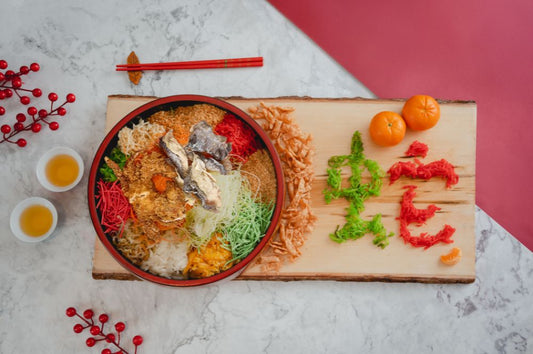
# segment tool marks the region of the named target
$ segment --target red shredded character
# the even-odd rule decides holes
[[[422,158],[426,157],[429,149],[427,145],[418,141],[415,140],[409,147],[405,154],[408,157],[422,157]]]
[[[440,242],[448,244],[455,242],[451,239],[456,229],[448,225],[444,225],[443,229],[435,235],[429,235],[426,233],[422,233],[418,236],[412,236],[407,226],[407,222],[401,219],[400,224],[400,235],[403,239],[405,243],[408,243],[415,247],[423,247],[426,249]]]
[[[449,188],[453,185],[457,184],[459,179],[458,175],[455,173],[453,165],[444,159],[432,162],[428,164],[424,164],[415,158],[415,162],[407,161],[409,162],[397,162],[392,165],[388,171],[390,184],[392,184],[402,176],[413,178],[419,178],[427,180],[436,176],[441,177],[446,179],[446,187]]]
[[[413,201],[416,194],[414,190],[418,187],[413,185],[409,185],[404,187],[407,191],[403,195],[401,203],[401,207],[399,220],[405,220],[409,224],[415,223],[419,226],[425,224],[426,220],[434,216],[435,212],[442,209],[432,204],[425,209],[419,209],[414,206]]]
[[[440,210],[440,208],[432,204],[425,209],[419,209],[414,206],[413,200],[416,195],[415,190],[417,186],[410,185],[403,187],[407,189],[402,198],[401,204],[400,217],[396,218],[400,220],[400,235],[405,243],[409,243],[416,247],[423,247],[426,249],[440,242],[447,243],[454,243],[451,238],[455,231],[455,229],[449,225],[445,225],[442,230],[435,235],[429,235],[426,233],[422,233],[418,236],[412,236],[408,228],[410,224],[414,223],[419,226],[425,223],[429,218],[433,217],[436,211]]]
[[[442,160],[435,161],[425,165],[421,163],[417,162],[419,165],[417,168],[417,177],[427,180],[435,176],[438,176],[446,179],[446,187],[449,188],[453,185],[457,184],[459,179],[458,175],[454,172],[454,166],[445,159],[440,159]]]
[[[405,162],[400,161],[393,164],[387,172],[390,176],[390,184],[394,183],[397,180],[402,176],[406,176],[412,178],[417,178],[417,165],[413,162],[409,161]]]

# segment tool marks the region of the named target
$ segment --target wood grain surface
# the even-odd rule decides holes
[[[316,152],[314,167],[316,177],[312,193],[312,208],[318,219],[314,231],[310,234],[302,250],[302,254],[296,261],[284,264],[278,273],[266,273],[258,265],[251,265],[236,278],[243,280],[327,280],[350,281],[383,281],[445,283],[469,283],[475,281],[475,187],[476,103],[469,101],[441,101],[441,118],[436,127],[424,132],[408,131],[404,140],[398,146],[386,148],[375,145],[369,138],[368,125],[371,118],[380,111],[388,110],[400,113],[404,100],[378,100],[355,98],[322,99],[293,97],[254,99],[232,97],[224,99],[244,110],[261,102],[266,104],[295,108],[293,116],[303,131],[312,134]],[[377,213],[381,213],[385,227],[396,234],[384,250],[372,245],[372,236],[368,235],[360,239],[339,244],[330,240],[329,235],[337,226],[343,224],[347,201],[337,200],[326,206],[322,192],[326,185],[326,170],[328,157],[349,153],[351,137],[356,129],[361,132],[367,158],[376,160],[385,172],[394,162],[410,160],[403,155],[414,139],[429,145],[429,153],[421,162],[426,163],[444,158],[454,164],[460,183],[447,190],[444,179],[434,178],[428,181],[410,179],[403,177],[391,186],[385,178],[380,196],[367,199],[362,217],[368,220]],[[413,235],[423,232],[435,234],[447,223],[456,229],[452,244],[438,244],[426,250],[405,244],[399,236],[399,223],[396,219],[399,215],[401,197],[404,191],[402,187],[409,184],[417,186],[414,203],[417,208],[424,208],[429,204],[436,204],[441,210],[422,227],[410,226]],[[131,280],[136,278],[115,261],[96,237],[92,272],[94,279],[112,279]],[[135,108],[156,98],[151,97],[121,96],[115,95],[108,98],[106,121],[107,131],[121,118]],[[440,255],[448,252],[454,246],[462,249],[462,260],[454,266],[446,266],[439,261]]]

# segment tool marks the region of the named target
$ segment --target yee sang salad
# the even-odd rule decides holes
[[[174,279],[188,279],[209,277],[228,269],[246,257],[260,241],[270,224],[277,192],[276,176],[270,154],[254,131],[244,121],[210,104],[197,104],[158,112],[130,127],[126,126],[119,131],[117,146],[104,158],[105,162],[100,169],[96,199],[103,229],[123,256],[143,270],[159,276]]]

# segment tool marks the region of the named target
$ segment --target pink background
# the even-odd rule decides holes
[[[476,100],[477,107],[476,203],[480,207],[528,248],[533,251],[533,187],[529,179],[533,170],[533,0],[506,1],[502,0],[400,1],[311,0],[305,1],[270,0],[273,5],[375,94],[382,98],[406,98],[415,94],[428,94],[441,99]]]

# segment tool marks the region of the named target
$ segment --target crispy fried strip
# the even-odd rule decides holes
[[[270,272],[278,271],[285,261],[293,261],[301,255],[300,248],[305,244],[306,234],[313,230],[316,218],[311,209],[311,189],[314,178],[314,174],[312,162],[315,153],[311,135],[303,133],[290,115],[295,109],[275,106],[268,106],[261,102],[259,106],[249,107],[249,112],[253,118],[262,122],[263,128],[269,136],[279,154],[282,164],[287,190],[287,199],[281,215],[280,227],[278,233],[274,235],[268,247],[262,252],[257,261],[262,267],[263,271]]]

